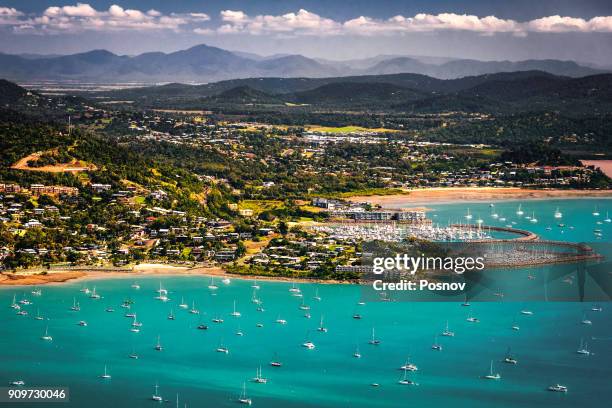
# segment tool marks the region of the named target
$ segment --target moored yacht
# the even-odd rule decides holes
[[[101,376],[100,374],[100,378],[105,379],[111,379],[111,375],[109,374],[107,370],[107,366],[105,364],[104,368],[104,372]]]
[[[382,342],[380,340],[375,337],[375,330],[376,329],[372,328],[372,334],[371,338],[368,343],[372,345],[378,345]]]
[[[568,389],[566,386],[558,384],[556,384],[548,387],[548,390],[554,392],[561,392],[565,393],[569,390]]]
[[[247,405],[252,405],[252,399],[247,397],[246,390],[246,383],[243,383],[243,389],[240,396],[238,400],[239,403]]]
[[[493,361],[491,360],[490,366],[490,370],[488,374],[487,374],[482,377],[483,379],[492,380],[497,380],[501,379],[501,377],[499,373],[494,373],[493,370]]]
[[[41,336],[41,339],[47,341],[51,341],[54,339],[48,333],[48,325],[45,330],[45,332],[43,336]]]
[[[441,334],[442,336],[449,337],[454,337],[455,335],[455,333],[454,332],[449,330],[449,325],[447,320],[445,329]]]

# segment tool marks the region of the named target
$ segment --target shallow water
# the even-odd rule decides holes
[[[261,282],[257,296],[263,301],[265,312],[258,312],[252,300],[252,282],[235,280],[213,292],[207,288],[209,280],[203,277],[136,277],[142,289],[131,289],[129,279],[96,280],[44,287],[41,298],[30,295],[31,288],[0,288],[0,384],[21,378],[30,386],[70,386],[71,403],[62,406],[89,407],[154,407],[150,399],[155,382],[159,384],[159,392],[173,407],[177,392],[181,402],[193,406],[221,407],[237,405],[236,399],[245,380],[254,406],[269,407],[350,406],[354,407],[437,406],[476,407],[599,406],[612,396],[609,384],[612,377],[612,305],[602,302],[603,312],[587,312],[592,325],[581,325],[581,319],[593,304],[572,302],[472,302],[471,310],[481,323],[466,322],[467,309],[458,302],[373,302],[359,307],[360,286],[300,284],[306,304],[311,305],[311,320],[304,317],[300,299],[292,296],[287,283]],[[536,225],[515,216],[517,202],[497,202],[494,209],[509,218],[504,224],[491,219],[488,204],[468,204],[475,218],[482,217],[486,224],[501,225],[515,221],[517,228],[531,229],[545,238],[577,242],[594,240],[593,229],[602,229],[601,242],[606,242],[612,231],[611,223],[602,222],[612,200],[577,200],[521,201],[526,215],[534,211],[539,221]],[[440,222],[461,220],[467,204],[431,206]],[[132,309],[143,324],[140,333],[130,333],[131,321],[119,305],[128,297],[135,302]],[[408,358],[420,369],[407,377],[419,383],[418,387],[397,384],[403,373],[398,369]],[[18,300],[24,294],[35,303],[25,307],[31,315],[19,317],[9,306],[15,293]],[[456,337],[437,337],[444,350],[431,350],[435,335],[442,332],[447,320]],[[491,359],[503,379],[489,382],[479,378],[488,372]],[[177,307],[182,297],[202,311],[199,317]],[[169,290],[170,303],[153,299],[160,282]],[[570,387],[566,395],[546,391],[546,387],[557,382]],[[582,337],[595,355],[585,356],[575,354]],[[85,285],[96,290],[103,298],[95,301],[79,291]],[[557,206],[564,214],[562,222],[575,229],[557,227],[553,214]],[[515,366],[500,362],[509,347],[519,363]],[[261,364],[267,384],[249,382]],[[382,343],[378,346],[368,345],[373,327]],[[47,325],[54,341],[48,343],[40,339]],[[81,304],[81,312],[69,311],[74,296]],[[106,364],[112,377],[109,381],[98,378]],[[243,317],[230,317],[234,299]],[[517,284],[526,279],[527,270],[516,270]],[[309,351],[300,345],[308,339],[314,342],[317,348]],[[322,314],[328,333],[316,331]],[[273,359],[281,360],[284,366],[276,369],[267,364]],[[231,350],[228,355],[214,351],[222,344]],[[164,351],[153,350],[159,334]],[[360,321],[350,318],[357,309],[364,316]],[[196,330],[200,321],[209,325],[209,330]],[[38,308],[47,320],[34,320]],[[177,319],[173,321],[166,319],[172,307]],[[127,358],[133,350],[140,355],[138,360]],[[211,323],[213,317],[223,317],[223,324]],[[363,356],[360,360],[352,356],[357,347]],[[519,314],[522,309],[532,310],[533,316]],[[517,332],[510,328],[514,320],[521,328]],[[289,321],[285,326],[274,322],[279,318]],[[112,314],[104,311],[110,304],[116,309]],[[87,328],[76,325],[81,320],[87,321]],[[313,300],[316,289],[323,300]],[[592,216],[596,204],[601,216]],[[234,335],[240,327],[245,336]],[[369,386],[375,381],[380,387]]]

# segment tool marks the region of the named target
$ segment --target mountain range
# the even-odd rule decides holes
[[[150,107],[163,107],[204,108],[225,107],[253,109],[276,105],[276,109],[296,109],[300,107],[307,110],[328,109],[342,109],[366,111],[440,112],[459,111],[502,113],[536,111],[561,111],[573,114],[584,113],[612,113],[612,74],[600,74],[577,78],[555,75],[541,71],[520,71],[514,72],[489,74],[452,79],[440,79],[418,74],[399,74],[320,78],[251,78],[230,80],[201,85],[173,84],[158,86],[118,90],[93,94],[96,99],[130,100],[141,106]]]
[[[63,56],[52,55],[48,56],[27,54],[13,55],[0,53],[0,78],[20,82],[38,80],[63,81],[84,81],[100,83],[139,82],[150,84],[164,82],[202,83],[241,78],[270,77],[291,78],[300,77],[315,78],[414,73],[440,79],[450,79],[503,72],[536,70],[562,76],[579,77],[607,72],[603,70],[581,65],[572,61],[547,60],[503,61],[485,61],[431,57],[389,55],[345,61],[336,61],[308,58],[301,55],[277,55],[264,57],[249,53],[235,52],[205,45],[198,45],[188,49],[170,53],[150,52],[134,56],[118,55],[106,50],[98,50]]]

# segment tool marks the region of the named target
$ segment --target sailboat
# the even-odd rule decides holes
[[[300,306],[299,305],[299,309],[304,310],[310,310],[310,306],[305,304],[303,299],[302,302]]]
[[[42,320],[45,319],[41,316],[40,315],[40,311],[41,310],[37,309],[37,313],[35,317],[33,318],[36,320]]]
[[[531,223],[537,223],[538,221],[539,220],[535,217],[535,213],[533,212],[532,211],[532,216],[530,220]]]
[[[407,372],[408,371],[404,370],[403,378],[398,381],[399,384],[402,385],[416,385],[416,383],[411,380],[407,379]]]
[[[276,367],[281,367],[282,365],[282,363],[280,361],[277,357],[277,353],[274,353],[274,358],[270,363],[271,366]]]
[[[247,397],[246,392],[246,383],[243,383],[243,388],[240,396],[238,400],[239,403],[249,405],[249,406],[252,405],[252,399]]]
[[[170,312],[167,317],[168,320],[175,320],[175,316],[173,312],[173,309],[171,309]]]
[[[378,345],[382,342],[378,339],[376,339],[375,334],[375,330],[376,329],[372,328],[372,332],[371,341],[370,339],[369,344],[374,345]]]
[[[181,303],[179,304],[179,308],[183,309],[187,309],[188,307],[188,303],[187,305],[184,301],[184,299],[185,298],[181,297]]]
[[[214,277],[211,277],[210,284],[208,285],[208,289],[213,290],[217,290],[218,288],[218,287],[214,282]]]
[[[558,219],[562,218],[563,214],[560,212],[559,207],[557,207],[554,214],[554,218]]]
[[[581,339],[579,348],[578,349],[576,352],[578,354],[589,356],[591,355],[591,353],[588,349],[586,342],[583,341],[583,339]]]
[[[320,297],[318,291],[318,287],[315,291],[315,296],[314,294],[313,299],[317,301],[321,301],[322,298]]]
[[[136,282],[134,282],[131,286],[131,288],[136,289],[136,290],[140,289],[140,285]]]
[[[469,207],[467,210],[467,214],[465,215],[465,219],[467,220],[471,220],[473,217],[470,213]]]
[[[263,377],[262,372],[262,368],[261,365],[257,371],[256,369],[256,375],[253,379],[253,382],[261,384],[266,384],[267,382],[267,378]]]
[[[47,341],[51,341],[54,339],[48,333],[48,325],[45,330],[45,332],[43,336],[41,336],[41,339]]]
[[[605,217],[604,222],[610,223],[611,221],[612,223],[612,219],[609,216],[608,212],[606,212],[606,219]]]
[[[240,326],[239,324],[237,331],[234,333],[238,336],[243,336],[244,334],[240,327]]]
[[[107,372],[107,367],[105,364],[104,368],[104,372],[100,377],[100,378],[105,379],[111,379],[111,375]]]
[[[276,319],[276,323],[283,325],[284,325],[288,322],[284,319],[281,319],[280,316]]]
[[[73,304],[70,309],[70,310],[75,311],[80,311],[80,307],[79,302],[76,301],[76,298],[73,298]]]
[[[155,390],[151,398],[154,401],[162,402],[163,400],[162,396],[159,395],[158,390],[159,387],[157,383],[154,387]]]
[[[431,348],[433,349],[431,350],[442,351],[442,345],[438,343],[438,339],[437,334],[434,338],[434,342]]]
[[[259,290],[260,288],[259,283],[258,285],[257,280],[254,280],[252,286],[251,284],[251,288],[256,289],[254,290]]]
[[[474,323],[478,323],[481,321],[476,317],[474,317],[474,316],[470,314],[466,319],[469,322]]]
[[[549,391],[556,392],[561,392],[565,393],[569,390],[568,389],[566,386],[558,384],[554,384],[556,385],[549,386],[548,389]]]
[[[600,214],[596,205],[595,208],[593,212],[592,213],[593,216],[599,216]]]
[[[157,343],[155,347],[153,348],[157,351],[162,351],[163,349],[163,348],[160,342],[160,336],[158,335],[157,339]]]
[[[582,324],[587,325],[592,325],[592,321],[591,320],[587,318],[586,314],[584,314],[582,319],[581,322]]]
[[[524,213],[522,209],[521,208],[521,204],[519,204],[518,208],[516,212],[516,213],[518,216],[522,216]]]
[[[405,364],[400,367],[400,370],[409,371],[418,371],[418,367],[416,365],[409,362],[409,359],[407,359],[405,363]]]
[[[195,301],[192,301],[192,307],[190,311],[191,314],[198,314],[200,313],[198,309],[196,309],[195,305]]]
[[[138,359],[139,357],[137,353],[135,352],[134,348],[132,348],[132,352],[129,354],[129,358],[132,359]]]
[[[440,334],[443,336],[450,337],[454,337],[455,333],[449,330],[449,325],[447,320],[445,330]]]
[[[325,326],[324,328],[323,320],[323,316],[321,316],[320,320],[320,324],[317,330],[321,332],[327,333],[328,330]]]
[[[90,298],[92,299],[96,299],[96,300],[101,298],[101,296],[100,295],[96,293],[96,287],[94,287],[92,292],[91,293]]]
[[[511,348],[509,346],[506,355],[502,361],[505,363],[510,364],[516,364],[519,362],[512,356],[511,352]]]
[[[289,292],[294,293],[300,293],[300,289],[296,287],[295,282],[293,282],[291,288],[289,288]]]
[[[493,360],[491,360],[490,367],[490,372],[482,377],[483,379],[492,380],[497,380],[501,379],[501,377],[499,373],[493,373]]]
[[[462,304],[463,307],[468,307],[470,306],[470,302],[469,304],[467,293],[465,296],[465,300]]]
[[[353,357],[356,358],[361,358],[362,356],[359,350],[359,348],[357,345],[355,352],[353,353]]]
[[[159,295],[154,298],[163,302],[165,302],[169,300],[169,297],[167,296],[168,292],[166,288],[165,290],[162,286],[161,282],[160,281],[159,288],[157,291],[158,294]]]
[[[224,347],[223,342],[222,339],[219,345],[216,350],[216,351],[222,353],[227,354],[229,353],[229,349],[225,346]]]
[[[236,302],[234,299],[233,304],[233,310],[231,314],[231,316],[238,317],[242,316],[240,312],[236,310]]]
[[[22,309],[21,308],[21,306],[17,303],[16,299],[16,295],[14,294],[12,303],[11,303],[10,307],[16,310]]]

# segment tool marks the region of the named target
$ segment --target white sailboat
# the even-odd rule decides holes
[[[214,277],[211,277],[210,284],[209,282],[208,289],[213,290],[217,290],[218,288],[218,287],[214,282]]]
[[[192,307],[190,311],[191,314],[198,314],[200,313],[198,309],[196,309],[195,302],[196,301],[192,301]]]
[[[262,372],[262,368],[260,365],[259,369],[256,370],[256,375],[253,379],[253,382],[261,384],[266,384],[268,380],[267,378],[263,377]]]
[[[403,378],[398,381],[399,384],[402,385],[416,385],[416,383],[411,380],[407,379],[407,372],[408,371],[404,370]]]
[[[321,316],[320,320],[320,324],[317,330],[321,332],[327,333],[328,331],[328,329],[324,326],[323,321],[323,316]]]
[[[505,363],[510,364],[517,364],[518,362],[519,361],[515,358],[513,356],[511,353],[511,349],[509,346],[506,355],[502,361]]]
[[[605,222],[609,223],[612,222],[612,220],[609,216],[609,214],[610,213],[606,212],[606,219],[605,217],[604,222]]]
[[[372,334],[371,338],[368,343],[372,345],[378,345],[382,342],[378,339],[376,339],[375,334],[375,330],[376,329],[372,328]]]
[[[313,299],[317,301],[321,301],[322,299],[319,295],[318,291],[318,287],[315,291],[315,296],[314,294]]]
[[[539,220],[535,217],[535,213],[533,211],[532,213],[532,217],[530,218],[530,222],[533,223],[537,223],[538,221]]]
[[[467,210],[467,214],[464,216],[466,220],[471,220],[473,217],[470,212],[470,211],[469,207]]]
[[[175,316],[173,312],[173,309],[171,309],[170,312],[167,317],[168,320],[175,320]]]
[[[518,216],[522,216],[524,213],[522,209],[521,208],[521,204],[519,204],[518,208],[516,212],[516,213]]]
[[[136,290],[140,289],[140,285],[136,282],[134,282],[131,286],[131,288],[136,289]]]
[[[179,308],[184,309],[186,309],[190,306],[184,302],[184,298],[182,296],[181,298],[181,303],[179,304]]]
[[[442,345],[438,343],[438,339],[437,334],[434,338],[434,342],[431,348],[433,349],[431,350],[442,351]]]
[[[96,287],[94,287],[92,292],[91,293],[90,298],[93,299],[98,300],[96,299],[101,299],[101,297],[100,295],[96,293]]]
[[[441,334],[442,336],[449,337],[454,337],[455,335],[455,333],[454,332],[449,330],[449,325],[447,320],[445,329]]]
[[[155,390],[151,398],[153,401],[162,402],[163,400],[162,396],[160,395],[159,394],[158,389],[159,387],[157,383],[154,387]]]
[[[359,350],[359,348],[357,345],[355,352],[353,353],[353,357],[356,358],[361,358],[362,356]]]
[[[236,302],[234,299],[233,304],[233,310],[231,314],[231,316],[236,317],[240,317],[241,315],[241,313],[240,312],[236,310]]]
[[[501,379],[501,377],[499,373],[494,373],[493,370],[493,360],[491,360],[490,366],[490,370],[488,374],[487,374],[482,377],[483,379],[492,380],[497,380]]]
[[[566,386],[558,384],[554,384],[556,385],[549,386],[548,389],[549,391],[556,392],[561,392],[565,393],[569,390],[568,389]]]
[[[163,348],[160,341],[160,336],[158,335],[157,339],[157,343],[155,347],[153,348],[157,351],[162,351],[163,349]]]
[[[41,339],[47,341],[51,341],[54,339],[48,333],[48,325],[45,330],[45,332],[43,336],[41,336]]]
[[[407,359],[404,365],[400,366],[400,370],[409,371],[418,371],[418,367],[416,365],[409,362],[409,359]]]
[[[587,343],[582,340],[584,339],[581,339],[579,348],[577,349],[576,353],[579,354],[589,356],[591,355],[591,352],[588,350]]]
[[[239,403],[247,405],[252,405],[252,399],[247,397],[246,390],[246,383],[243,383],[243,388],[240,396],[238,400]]]
[[[70,309],[70,310],[75,311],[80,311],[80,307],[79,302],[76,301],[76,298],[73,298],[73,304]]]
[[[595,206],[595,208],[593,212],[592,213],[593,216],[599,216],[600,214],[597,206]]]
[[[40,315],[40,311],[41,310],[37,309],[37,313],[35,317],[33,318],[36,320],[41,320],[45,319]]]
[[[100,374],[100,378],[105,379],[111,379],[111,375],[109,374],[107,370],[107,366],[105,364],[104,368],[104,372],[101,376]]]
[[[258,290],[260,289],[260,285],[257,282],[257,280],[254,280],[252,286],[251,284],[251,288],[256,289],[254,290]]]
[[[554,214],[554,218],[558,219],[562,218],[563,214],[560,212],[559,207],[557,207]]]

